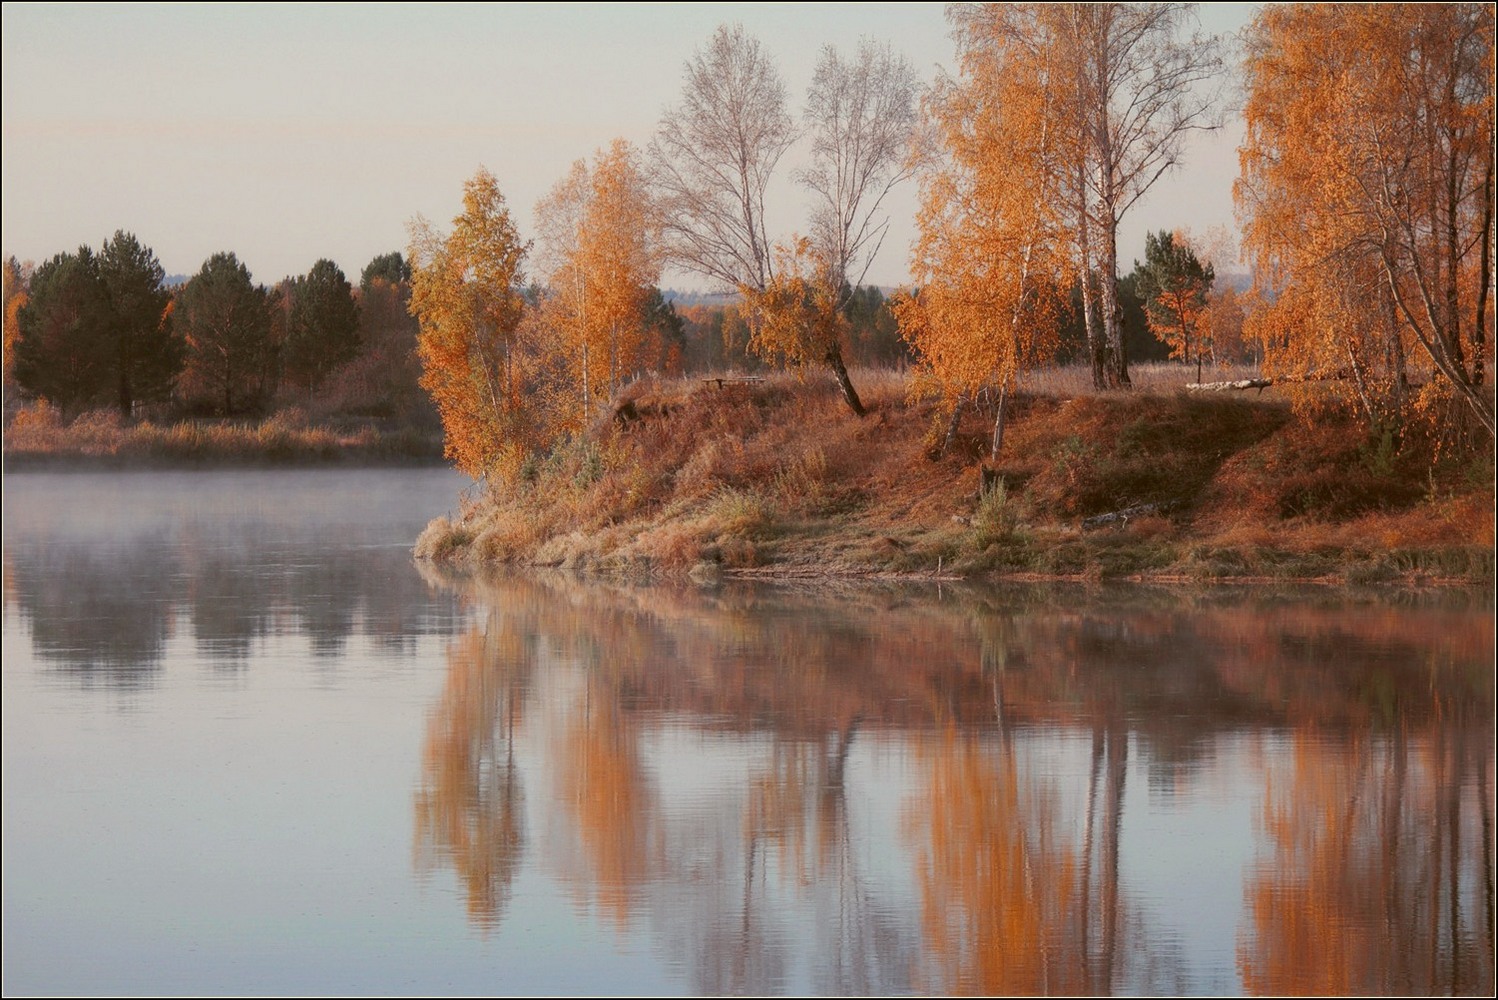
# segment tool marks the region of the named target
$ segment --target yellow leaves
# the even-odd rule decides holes
[[[1493,433],[1493,407],[1480,388],[1482,366],[1491,349],[1487,303],[1492,280],[1482,247],[1491,244],[1493,153],[1493,27],[1490,9],[1472,4],[1371,6],[1304,5],[1264,10],[1248,33],[1246,140],[1240,152],[1243,174],[1235,188],[1248,248],[1261,278],[1280,292],[1269,308],[1278,331],[1266,361],[1273,369],[1351,367],[1371,419],[1380,403],[1368,390],[1374,380],[1395,387],[1395,397],[1383,406],[1399,409],[1404,385],[1426,373],[1447,379]]]
[[[581,160],[536,208],[543,235],[544,264],[551,293],[547,308],[552,322],[562,334],[574,389],[583,401],[579,416],[584,420],[593,400],[611,395],[636,364],[645,338],[645,305],[649,290],[659,279],[661,264],[657,221],[634,147],[617,138],[607,150],[597,151],[591,172]]]
[[[764,358],[797,365],[826,363],[837,378],[845,403],[861,417],[866,411],[847,373],[842,347],[850,326],[843,309],[850,291],[838,264],[831,259],[826,248],[804,237],[794,237],[791,245],[777,244],[772,251],[770,274],[762,286],[741,283],[738,288],[751,319],[750,348]]]
[[[521,265],[530,245],[521,240],[493,175],[482,169],[464,185],[464,212],[454,219],[454,231],[444,238],[422,219],[413,225],[409,256],[412,263],[412,291],[409,309],[422,326],[417,345],[423,364],[422,386],[430,392],[443,420],[446,454],[464,471],[476,478],[518,463],[530,439],[523,409],[526,364],[516,337],[523,313]]]
[[[772,251],[773,275],[762,290],[743,284],[738,289],[754,319],[749,347],[768,360],[781,360],[797,365],[822,363],[839,345],[848,325],[840,309],[840,288],[826,256],[805,237],[794,237],[791,245],[777,244]]]
[[[1054,54],[1038,44],[1045,35],[1037,26],[1053,13],[1039,8],[989,5],[954,11],[963,79],[935,90],[925,107],[948,159],[922,176],[918,239],[912,259],[912,275],[919,292],[902,295],[893,305],[904,337],[919,351],[926,374],[954,398],[989,385],[1009,386],[1025,363],[1054,342],[1060,288],[1068,288],[1074,267],[1067,258],[1064,200],[1058,187],[1058,167],[1075,141],[1062,97],[1049,82]]]

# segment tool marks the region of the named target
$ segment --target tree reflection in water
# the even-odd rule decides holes
[[[351,637],[363,633],[384,653],[409,653],[419,636],[451,633],[457,627],[451,598],[444,590],[437,598],[410,568],[410,555],[400,546],[354,545],[330,532],[317,539],[279,534],[253,522],[226,526],[189,523],[169,531],[123,525],[118,536],[82,539],[23,532],[5,542],[5,597],[28,627],[35,656],[81,682],[128,690],[153,685],[172,636],[188,628],[200,660],[216,669],[244,667],[256,649],[291,634],[304,636],[314,659],[335,663]]]
[[[1157,928],[1170,917],[1149,885],[1134,893],[1124,835],[1144,793],[1190,799],[1230,744],[1270,748],[1239,765],[1266,788],[1260,864],[1244,879],[1244,895],[1212,904],[1241,914],[1238,985],[1259,992],[1491,990],[1492,625],[1481,606],[1399,607],[1137,590],[1089,593],[1047,588],[928,595],[889,587],[836,596],[733,587],[710,593],[531,578],[453,583],[482,610],[483,626],[451,645],[449,679],[430,719],[416,813],[418,868],[456,871],[476,925],[498,926],[521,863],[550,871],[575,901],[624,935],[646,934],[700,993],[893,993],[1012,994],[1200,991],[1219,980]],[[539,814],[526,814],[521,776],[529,783]]]
[[[1491,993],[1493,985],[1492,730],[1475,727],[1458,711],[1419,735],[1397,730],[1381,738],[1360,738],[1350,745],[1330,745],[1311,730],[1291,734],[1288,750],[1266,781],[1263,858],[1245,878],[1245,894],[1251,917],[1239,947],[1239,964],[1246,990],[1259,996],[1290,993],[1444,995]]]
[[[502,918],[525,847],[524,792],[515,758],[514,741],[528,678],[529,658],[516,655],[516,636],[501,626],[483,631],[475,627],[449,643],[447,680],[438,706],[430,713],[423,758],[423,779],[414,799],[416,866],[422,873],[450,865],[458,874],[465,890],[470,919],[483,928],[496,928]]]

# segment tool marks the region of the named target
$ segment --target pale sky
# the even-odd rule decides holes
[[[941,4],[679,4],[444,6],[356,5],[64,5],[5,3],[0,37],[3,121],[0,252],[38,261],[85,243],[96,247],[121,228],[154,249],[168,273],[193,274],[213,252],[234,251],[262,283],[306,272],[318,258],[331,257],[354,280],[371,257],[406,246],[408,221],[420,214],[443,226],[460,210],[462,185],[482,164],[494,173],[524,236],[534,236],[533,207],[577,160],[621,136],[644,149],[664,109],[680,99],[684,64],[721,23],[741,22],[775,56],[797,116],[822,45],[850,55],[863,35],[893,45],[928,81],[956,64]],[[1231,190],[1243,128],[1235,112],[1224,130],[1192,142],[1183,165],[1126,216],[1119,245],[1121,271],[1142,255],[1146,230],[1233,226]],[[917,197],[913,181],[890,198],[892,228],[867,280],[891,286],[906,281]],[[809,198],[789,177],[805,156],[804,141],[782,160],[769,212],[776,237],[807,230]],[[1235,32],[1249,21],[1255,5],[1218,5],[1201,12],[1204,31]],[[701,282],[668,274],[663,284],[699,288]]]

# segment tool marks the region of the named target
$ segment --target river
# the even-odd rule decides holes
[[[414,564],[409,546],[429,518],[455,509],[462,479],[439,469],[6,474],[3,506],[3,989],[5,994],[971,994],[1210,993],[1493,994],[1494,616],[1492,595],[1458,591],[1357,592],[1310,588],[880,585],[624,585],[531,574],[460,580]]]

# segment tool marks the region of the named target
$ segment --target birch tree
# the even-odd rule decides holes
[[[786,91],[778,70],[759,42],[737,25],[719,27],[706,47],[687,62],[681,103],[666,111],[650,147],[654,184],[662,200],[664,235],[673,262],[684,269],[735,289],[742,285],[762,290],[772,276],[771,243],[765,224],[765,194],[780,159],[798,136],[787,107]]]
[[[549,310],[564,339],[573,381],[581,400],[584,420],[595,399],[611,397],[637,363],[645,337],[647,300],[661,270],[657,219],[635,149],[622,139],[597,152],[592,170],[581,160],[536,208],[542,237],[541,262],[550,291]]]
[[[453,220],[453,232],[444,236],[423,219],[414,221],[408,257],[413,274],[409,308],[420,324],[418,347],[423,367],[421,384],[431,395],[442,418],[446,454],[461,470],[476,477],[513,469],[542,435],[537,430],[537,414],[527,409],[527,359],[518,335],[524,310],[520,289],[528,243],[521,240],[494,176],[483,168],[464,185],[463,212]]]
[[[824,47],[806,100],[805,119],[813,140],[811,165],[799,174],[800,181],[814,194],[809,245],[793,248],[788,258],[798,261],[798,273],[761,303],[779,302],[791,312],[773,320],[776,329],[760,332],[760,342],[789,346],[793,355],[829,365],[850,408],[861,416],[865,410],[848,373],[842,349],[848,325],[842,314],[881,246],[890,220],[881,207],[888,193],[911,173],[909,149],[916,123],[917,78],[913,67],[889,48],[864,39],[854,60],[844,61],[832,46]]]
[[[912,173],[909,148],[916,128],[918,79],[912,65],[889,48],[866,39],[860,43],[855,60],[843,60],[832,46],[824,47],[807,97],[804,118],[813,139],[811,164],[797,176],[813,194],[812,237],[847,296],[863,279],[887,232],[889,219],[881,207],[890,191]]]
[[[1098,276],[1099,310],[1106,348],[1103,383],[1109,387],[1130,383],[1122,332],[1122,307],[1119,300],[1117,233],[1122,219],[1169,170],[1180,163],[1187,138],[1194,132],[1219,128],[1217,82],[1224,67],[1218,40],[1197,32],[1183,38],[1182,31],[1194,16],[1194,4],[1058,4],[1066,23],[1065,40],[1074,58],[1073,102],[1083,167],[1077,196],[1088,231],[1079,241],[1097,255],[1084,263],[1084,276],[1094,267]]]
[[[1312,5],[1265,9],[1248,30],[1246,136],[1236,194],[1248,249],[1259,273],[1277,292],[1272,305],[1253,319],[1267,337],[1266,368],[1285,371],[1337,368],[1351,371],[1361,404],[1370,422],[1400,418],[1417,359],[1437,378],[1433,386],[1464,401],[1491,437],[1495,429],[1492,395],[1483,383],[1492,348],[1488,329],[1493,287],[1494,191],[1494,28],[1491,7],[1473,4],[1325,8]]]
[[[893,305],[904,335],[919,352],[923,374],[948,400],[954,424],[965,404],[981,392],[1004,400],[1021,372],[1054,340],[1058,310],[1074,273],[1072,217],[1065,196],[1077,139],[1065,111],[1069,99],[1059,48],[1049,36],[1045,9],[1015,5],[988,5],[952,10],[959,55],[959,78],[941,81],[926,98],[925,113],[932,126],[923,140],[934,148],[921,180],[919,234],[910,265],[919,293],[900,296]],[[1003,433],[1003,403],[996,407],[992,453],[997,456]]]
[[[1197,32],[1183,38],[1194,4],[992,4],[955,6],[951,11],[962,69],[961,80],[948,85],[947,114],[968,114],[969,127],[1022,143],[1038,161],[1026,171],[1025,189],[1053,203],[1067,218],[1067,237],[1054,230],[1036,235],[1056,252],[1065,245],[1081,287],[1094,381],[1099,388],[1129,384],[1118,284],[1117,232],[1126,214],[1181,159],[1187,138],[1194,132],[1219,127],[1217,84],[1223,65],[1218,42]],[[986,164],[972,159],[980,184],[1003,184],[1014,158],[1003,156]],[[1044,135],[1045,153],[1037,152],[1031,133]],[[945,147],[956,156],[958,148],[949,137]]]

